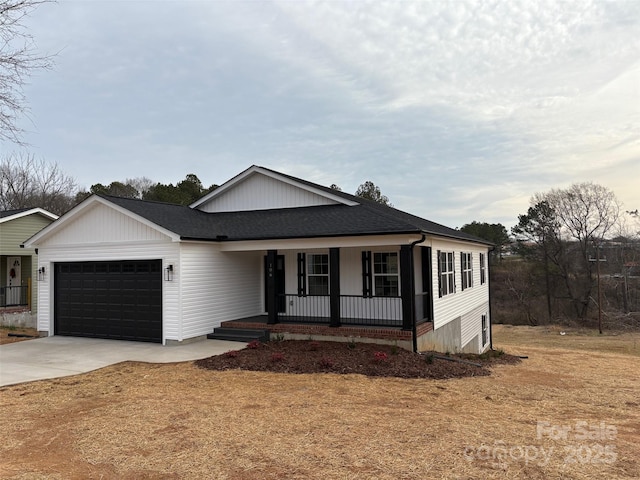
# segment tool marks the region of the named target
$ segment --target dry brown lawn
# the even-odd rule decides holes
[[[237,371],[208,371],[187,363],[163,365],[124,363],[83,375],[0,388],[0,478],[115,479],[260,479],[265,478],[480,479],[631,479],[640,477],[640,385],[637,348],[627,335],[612,337],[604,348],[602,338],[575,332],[562,336],[550,329],[494,326],[494,346],[511,353],[530,357],[519,364],[495,366],[491,376],[444,380],[373,378],[359,375],[319,374],[285,374]],[[537,435],[538,421],[546,427]],[[580,438],[585,431],[592,438]]]

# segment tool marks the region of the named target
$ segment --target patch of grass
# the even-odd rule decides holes
[[[598,352],[621,353],[640,357],[640,332],[629,332],[625,333],[606,331],[600,336],[597,329],[575,328],[555,325],[547,326],[514,326],[506,325],[493,325],[494,346],[497,343],[506,345],[517,344],[519,348],[526,346],[538,346],[548,348],[557,348]]]

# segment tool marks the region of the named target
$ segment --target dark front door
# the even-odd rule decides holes
[[[275,280],[275,284],[277,299],[277,313],[286,313],[285,280],[285,260],[284,255],[277,255],[276,259]],[[265,255],[264,260],[264,310],[267,311],[267,258]]]
[[[134,260],[130,261],[106,261],[59,263],[55,264],[55,283],[54,332],[58,335],[91,337],[111,339],[155,342],[160,343],[162,339],[162,283],[161,260]]]

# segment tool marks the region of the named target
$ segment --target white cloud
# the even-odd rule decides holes
[[[464,1],[419,2],[117,2],[44,4],[33,17],[34,35],[46,51],[60,51],[54,71],[38,74],[28,92],[38,132],[28,139],[43,156],[57,160],[88,184],[145,175],[161,181],[177,181],[193,171],[206,183],[220,183],[251,164],[261,164],[325,184],[336,183],[351,193],[365,180],[373,180],[396,206],[455,227],[473,220],[512,222],[525,211],[532,193],[582,180],[604,181],[626,204],[640,203],[632,172],[639,167],[640,1]],[[87,158],[99,160],[100,168],[89,164]]]

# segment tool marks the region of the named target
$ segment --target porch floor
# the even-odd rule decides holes
[[[236,320],[222,322],[221,327],[226,328],[249,329],[262,329],[267,330],[271,333],[284,333],[296,335],[357,338],[359,337],[377,340],[406,341],[412,341],[412,330],[403,330],[400,326],[384,326],[349,324],[347,319],[341,320],[341,327],[329,327],[329,318],[320,318],[308,319],[304,317],[280,317],[277,324],[267,324],[268,315],[259,315]],[[418,337],[433,330],[433,322],[422,322],[417,325],[417,331]]]

